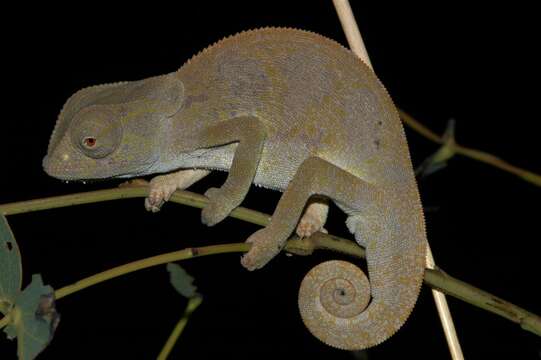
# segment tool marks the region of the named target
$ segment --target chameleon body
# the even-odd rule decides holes
[[[202,211],[202,221],[211,226],[222,220],[242,202],[251,183],[284,192],[269,225],[250,236],[251,249],[240,261],[250,270],[262,267],[278,253],[299,222],[306,204],[315,194],[331,199],[348,215],[347,225],[359,243],[366,247],[370,283],[359,269],[345,262],[333,261],[319,265],[307,275],[301,286],[299,304],[303,320],[312,333],[327,344],[344,349],[361,349],[376,345],[394,334],[407,319],[417,299],[424,273],[426,242],[423,214],[403,128],[391,99],[373,72],[351,52],[330,39],[302,30],[269,28],[244,32],[222,40],[193,57],[176,72],[143,80],[90,87],[75,93],[64,106],[52,135],[44,165],[46,173],[61,179],[72,180],[136,176],[177,171],[153,179],[146,207],[155,211],[176,188],[185,187],[215,169],[230,171],[222,188],[211,188],[206,193],[210,203]]]

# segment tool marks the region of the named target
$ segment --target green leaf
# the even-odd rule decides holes
[[[187,273],[180,265],[173,263],[167,263],[167,269],[170,274],[170,281],[172,285],[179,293],[185,297],[190,298],[194,297],[197,293],[196,294],[197,287],[193,285],[194,278]]]
[[[439,149],[433,154],[427,158],[419,165],[415,171],[415,174],[420,178],[422,178],[432,174],[446,167],[448,162],[455,154],[455,119],[449,119],[445,132],[443,135],[443,143]]]
[[[40,274],[36,274],[32,276],[32,281],[16,298],[15,305],[11,313],[11,323],[6,327],[5,331],[10,339],[16,336],[18,344],[17,348],[18,358],[21,360],[29,360],[33,359],[48,345],[52,338],[59,321],[59,316],[55,309],[54,296],[54,289],[50,286],[44,286]]]
[[[15,301],[15,299],[22,286],[22,265],[20,252],[17,244],[7,221],[4,215],[0,213],[0,312],[6,314]]]

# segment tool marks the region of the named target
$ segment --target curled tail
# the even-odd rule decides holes
[[[412,208],[404,212],[393,212],[377,238],[366,237],[366,254],[370,283],[361,269],[350,263],[343,261],[327,261],[313,268],[302,281],[299,296],[299,306],[301,315],[305,324],[312,334],[328,345],[347,350],[359,350],[377,345],[392,336],[406,321],[414,306],[418,296],[424,275],[426,248],[426,242],[423,217],[420,221],[411,218],[417,216]],[[348,224],[359,223],[355,227],[355,235],[359,242],[360,231],[366,230],[366,222],[349,219]]]

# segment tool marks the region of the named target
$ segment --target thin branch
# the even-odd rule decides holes
[[[404,123],[410,127],[415,131],[424,137],[430,140],[439,144],[443,144],[444,142],[443,137],[438,135],[421,123],[416,120],[410,115],[404,111],[398,108],[398,110],[400,117]]]
[[[463,146],[455,142],[451,144],[448,144],[449,150],[454,153],[491,165],[499,169],[515,175],[537,186],[541,186],[541,175],[535,173],[511,164],[493,155],[483,151]],[[440,144],[444,144],[444,139],[413,118],[413,117],[404,111],[399,109],[400,116],[404,123],[420,134],[424,137],[436,143]]]
[[[173,348],[188,322],[191,315],[197,308],[201,304],[202,300],[202,296],[195,296],[189,300],[188,304],[184,313],[179,321],[176,325],[165,344],[160,353],[157,360],[166,360],[169,356]]]
[[[151,267],[177,261],[189,259],[202,256],[235,252],[246,252],[250,247],[243,243],[230,244],[216,245],[197,248],[189,248],[159,255],[122,265],[91,276],[64,287],[55,291],[55,298],[59,299],[89,287],[126,274]]]
[[[373,69],[369,56],[351,8],[349,2],[346,0],[333,0],[333,3],[349,45],[353,53],[354,53],[367,65],[372,69]]]
[[[519,324],[524,329],[541,336],[541,318],[534,314],[513,304],[455,278],[447,274],[440,269],[426,269],[424,281],[426,285],[485,310],[493,313]],[[118,267],[90,277],[60,289],[56,293],[57,297],[63,297],[98,283],[136,270],[183,259],[213,254],[235,252],[244,252],[249,249],[249,245],[244,243],[229,244],[187,249],[157,256]],[[148,196],[148,187],[142,186],[111,189],[19,202],[0,205],[0,212],[6,215],[19,214],[28,212],[110,200]],[[287,243],[285,251],[299,255],[309,255],[316,249],[323,249],[335,251],[357,257],[364,258],[365,254],[364,249],[352,241],[327,234],[317,233],[307,239],[292,238]],[[268,224],[270,216],[256,211],[244,208],[238,208],[232,212],[231,216],[241,220],[264,226]],[[207,203],[206,197],[185,191],[176,191],[170,201],[191,206],[201,208]],[[8,323],[9,316],[0,319],[0,329]]]
[[[463,360],[464,356],[462,350],[454,323],[448,304],[446,297],[442,291],[433,288],[432,293],[442,326],[447,342],[452,359],[457,360]],[[427,252],[426,256],[428,269],[435,269],[436,267],[431,248],[427,243]]]
[[[6,204],[0,204],[0,213],[6,215],[12,215],[57,208],[122,199],[144,197],[148,196],[148,190],[147,186],[139,185],[140,186],[123,187],[66,195],[10,203]],[[177,190],[172,196],[170,201],[180,204],[198,208],[203,208],[207,203],[207,197],[192,192]],[[239,207],[230,214],[231,217],[264,226],[270,221],[271,216],[266,214],[245,208]]]
[[[455,143],[450,149],[456,153],[493,166],[502,170],[518,176],[524,180],[541,187],[541,175],[532,172],[522,168],[512,165],[491,154],[478,150],[459,145]],[[344,0],[332,0],[336,9],[349,45],[353,52],[372,68],[369,57],[354,17],[348,2]],[[403,110],[398,109],[401,118],[405,124],[424,137],[436,143],[440,144],[444,144],[444,139],[440,136],[415,119]]]

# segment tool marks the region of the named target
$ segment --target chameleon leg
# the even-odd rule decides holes
[[[202,222],[210,227],[223,220],[234,209],[239,206],[245,197],[255,176],[260,159],[266,135],[265,126],[256,117],[240,117],[221,122],[203,131],[200,137],[204,145],[201,147],[209,147],[238,142],[228,176],[221,188],[209,188],[205,194],[209,199],[209,204],[202,210]]]
[[[171,195],[177,190],[184,190],[210,173],[210,170],[198,169],[185,169],[166,174],[157,176],[151,179],[149,186],[150,186],[149,194],[147,198],[145,198],[145,208],[149,211],[154,212],[158,212],[163,204],[170,199]]]
[[[252,249],[242,258],[241,262],[247,269],[252,270],[262,267],[280,251],[295,228],[305,205],[311,195],[316,194],[325,195],[337,203],[362,214],[375,203],[380,193],[376,187],[322,159],[317,157],[310,157],[301,164],[280,200],[268,226],[252,234],[246,242],[252,243]]]

